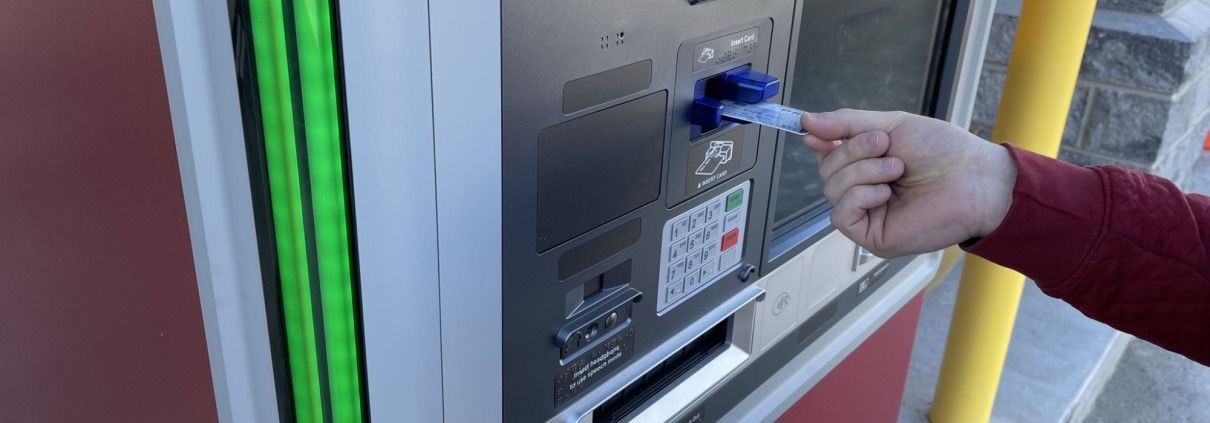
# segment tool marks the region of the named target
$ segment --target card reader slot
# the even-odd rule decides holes
[[[717,104],[717,99],[709,98],[708,89],[718,85],[718,81],[722,80],[725,75],[729,73],[745,71],[751,68],[751,64],[746,64],[699,79],[694,84],[694,92],[693,97],[695,101],[690,113],[691,114],[690,141],[696,141],[739,125],[739,123],[723,119],[721,115],[721,105],[714,107],[710,107],[712,102]]]

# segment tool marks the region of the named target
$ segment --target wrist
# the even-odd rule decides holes
[[[1015,159],[1009,149],[999,144],[987,143],[984,149],[983,185],[986,189],[984,203],[985,207],[980,215],[982,222],[975,237],[983,237],[990,233],[1000,226],[1012,205],[1013,199],[1013,191],[1017,177],[1018,168]]]

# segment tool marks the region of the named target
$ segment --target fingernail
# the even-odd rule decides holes
[[[863,134],[865,145],[869,146],[869,148],[873,149],[878,147],[879,143],[879,135],[876,133],[868,133],[864,135]]]
[[[893,171],[895,166],[895,159],[888,157],[882,159],[881,164],[884,169],[888,171]]]

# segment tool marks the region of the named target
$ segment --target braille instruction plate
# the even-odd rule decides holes
[[[624,365],[632,359],[634,348],[634,327],[624,331],[565,366],[555,380],[555,406],[558,407],[587,390]]]
[[[657,300],[657,313],[661,315],[728,273],[741,263],[744,236],[746,229],[750,181],[745,182],[666,222],[662,231],[661,270]]]

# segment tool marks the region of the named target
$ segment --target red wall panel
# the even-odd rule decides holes
[[[779,423],[818,422],[837,422],[876,423],[896,421],[905,386],[912,348],[924,294],[920,293],[893,316],[778,419]]]
[[[148,0],[75,1],[71,0],[0,0],[0,422],[179,422],[216,420],[216,410],[152,6]]]

